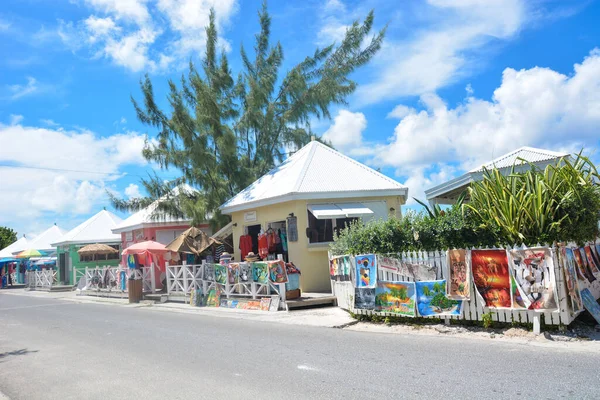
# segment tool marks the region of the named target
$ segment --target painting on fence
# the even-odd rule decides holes
[[[375,288],[377,280],[377,268],[376,257],[372,254],[367,255],[361,255],[356,257],[356,288]]]
[[[211,282],[214,282],[215,280],[215,273],[214,269],[213,264],[207,263],[205,264],[204,265],[204,280]]]
[[[240,263],[239,266],[239,281],[240,283],[244,283],[251,282],[252,280],[252,271],[251,264],[249,263]]]
[[[333,280],[336,278],[338,267],[337,265],[338,261],[336,257],[332,258],[331,258],[329,262],[329,267],[330,279]]]
[[[270,262],[268,263],[269,273],[269,279],[274,283],[288,283],[288,278],[287,273],[284,261],[278,260],[279,261]]]
[[[254,282],[264,284],[268,284],[269,277],[269,273],[268,264],[264,262],[253,262],[252,265],[252,276]]]
[[[519,290],[516,282],[513,276],[511,276],[511,284],[512,304],[512,308],[515,309],[527,309],[527,306]]]
[[[227,266],[219,264],[213,264],[214,271],[215,277],[215,281],[216,283],[224,285],[228,283],[227,270]]]
[[[362,309],[375,310],[375,298],[376,294],[375,293],[376,289],[372,288],[355,288],[355,309]]]
[[[387,256],[383,256],[377,255],[377,266],[380,271],[389,272],[403,276],[408,276],[414,279],[413,273],[408,269],[406,264],[399,258]]]
[[[600,270],[598,269],[598,265],[593,254],[590,246],[585,246],[584,248],[584,252],[586,256],[591,272],[595,275],[600,274]]]
[[[346,255],[338,257],[338,261],[340,276],[341,276],[343,280],[348,280],[350,279],[351,263],[351,257],[347,255]]]
[[[573,252],[577,265],[581,273],[586,280],[591,283],[596,280],[596,279],[588,267],[584,250],[583,248],[574,248]]]
[[[240,271],[240,267],[238,263],[233,263],[229,262],[231,263],[226,264],[227,270],[227,277],[229,284],[237,284],[239,281]]]
[[[572,249],[565,247],[561,247],[560,251],[562,267],[564,272],[566,286],[572,312],[575,313],[579,312],[583,310],[583,304],[579,288],[579,284],[577,278],[576,263]]]
[[[416,288],[416,302],[419,315],[426,317],[427,316],[441,316],[460,315],[462,310],[462,301],[449,299],[446,295],[446,280],[435,280],[433,281],[427,281],[415,282]]]
[[[470,268],[468,267],[467,250],[457,249],[447,251],[447,262],[449,274],[449,280],[447,280],[447,288],[448,298],[457,300],[470,299]]]
[[[377,283],[375,302],[376,310],[400,315],[410,317],[415,317],[415,282],[391,281],[383,281],[379,280]]]
[[[204,302],[207,307],[219,307],[220,303],[220,290],[218,289],[210,289],[207,294],[205,299]]]
[[[475,287],[486,306],[492,308],[511,308],[512,304],[511,297],[511,287],[510,276],[507,257],[505,250],[473,250],[471,254],[472,274]]]
[[[558,306],[556,291],[556,281],[554,271],[554,265],[552,256],[550,249],[542,247],[519,250],[509,250],[510,270],[516,283],[522,299],[527,308],[531,310],[555,310]]]
[[[586,288],[581,291],[582,300],[586,310],[593,316],[596,321],[600,324],[600,306],[588,288]]]
[[[594,245],[593,243],[589,245],[592,257],[597,268],[600,269],[600,256],[598,252],[598,250],[595,244]]]
[[[409,276],[413,277],[415,281],[426,281],[435,280],[437,277],[436,269],[437,270],[436,266],[432,264],[416,263],[404,263],[409,272]]]

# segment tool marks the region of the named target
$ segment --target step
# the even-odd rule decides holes
[[[291,300],[287,300],[286,303],[289,310],[303,308],[309,308],[329,306],[337,306],[337,298],[334,296],[322,296],[320,297],[302,297],[298,299]]]

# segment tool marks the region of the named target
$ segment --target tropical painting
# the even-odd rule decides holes
[[[464,299],[468,300],[470,297],[470,270],[467,261],[467,250],[455,250],[457,249],[447,251],[447,260],[449,272],[449,279],[447,282],[447,287],[448,297],[452,299],[460,300]]]
[[[564,272],[568,295],[570,302],[572,312],[577,313],[583,310],[583,304],[580,292],[579,285],[577,278],[577,269],[575,260],[572,249],[565,247],[561,247],[560,251],[562,267]]]
[[[274,283],[287,283],[288,279],[285,263],[283,261],[279,260],[280,261],[268,262],[269,274],[269,279]]]
[[[211,307],[219,307],[220,303],[220,290],[218,289],[210,289],[208,293],[204,302],[206,306]]]
[[[214,271],[215,275],[215,281],[216,283],[224,285],[228,283],[227,271],[227,267],[225,265],[217,264],[213,264]]]
[[[587,311],[593,316],[596,321],[600,324],[600,306],[588,288],[584,288],[581,292],[583,303]]]
[[[253,262],[252,265],[252,276],[254,282],[264,284],[268,284],[269,278],[269,271],[268,264],[264,262]]]
[[[473,250],[471,253],[471,259],[473,279],[476,289],[487,307],[494,308],[511,308],[512,304],[511,293],[511,283],[507,256],[505,250]]]
[[[226,265],[227,267],[227,275],[229,284],[237,284],[239,281],[239,276],[240,268],[238,263],[230,263]]]
[[[448,299],[446,295],[446,280],[436,280],[434,281],[427,281],[415,282],[416,288],[416,297],[417,309],[420,316],[439,316],[460,315],[462,310],[462,301],[456,300]]]
[[[375,293],[376,289],[372,288],[355,288],[355,309],[367,309],[371,310],[375,309],[375,298],[376,294]]]
[[[378,281],[377,284],[375,302],[376,309],[379,311],[391,313],[409,317],[415,317],[415,282],[391,281]]]
[[[552,256],[548,248],[541,247],[521,250],[509,250],[510,270],[513,277],[516,282],[518,290],[527,308],[531,310],[555,310],[558,306],[556,291],[556,283]]]
[[[356,288],[375,288],[377,280],[377,269],[376,256],[372,254],[367,255],[361,255],[356,257]]]
[[[593,254],[590,246],[585,246],[584,248],[584,252],[586,256],[590,269],[593,274],[597,274],[600,273],[600,271],[596,262],[594,254]]]
[[[252,271],[251,264],[249,263],[244,262],[239,264],[239,282],[245,283],[247,282],[251,282],[252,280]]]

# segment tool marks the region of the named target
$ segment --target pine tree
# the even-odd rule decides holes
[[[132,98],[137,115],[141,122],[158,130],[156,141],[147,142],[142,155],[148,160],[155,162],[163,169],[175,169],[181,171],[181,178],[163,184],[156,175],[142,181],[149,194],[147,198],[126,201],[111,197],[116,208],[123,210],[135,210],[144,207],[156,199],[162,199],[157,211],[180,217],[185,215],[198,223],[209,219],[215,225],[222,225],[228,220],[219,213],[218,207],[286,158],[286,149],[301,147],[310,141],[312,133],[310,127],[310,118],[331,118],[329,106],[346,104],[346,99],[357,87],[349,75],[368,62],[380,48],[385,32],[385,28],[369,38],[374,19],[372,10],[362,23],[356,21],[347,29],[345,37],[337,47],[335,43],[314,52],[280,78],[284,57],[281,43],[271,44],[271,21],[265,2],[259,13],[260,31],[256,36],[253,60],[241,46],[242,71],[234,78],[225,53],[217,54],[217,31],[213,9],[206,32],[206,51],[201,63],[201,73],[191,61],[187,76],[183,76],[179,85],[170,80],[168,100],[171,108],[168,113],[160,110],[156,103],[152,82],[147,74],[141,83],[143,104]],[[174,193],[171,189],[185,182],[197,189],[195,193],[184,192]]]

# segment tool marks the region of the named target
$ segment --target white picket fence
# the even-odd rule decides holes
[[[563,268],[559,262],[557,255],[558,248],[552,247],[551,249],[556,280],[559,308],[555,311],[542,312],[529,310],[498,309],[486,307],[478,296],[471,278],[470,300],[464,300],[462,314],[458,316],[448,316],[441,318],[447,320],[456,319],[482,321],[484,314],[491,312],[493,321],[509,323],[513,322],[539,324],[539,317],[543,315],[544,323],[550,325],[569,325],[577,315],[573,315],[570,310]],[[406,252],[399,254],[392,254],[382,255],[399,258],[404,262],[434,266],[436,271],[436,279],[446,279],[448,270],[446,251],[436,251],[428,252],[422,251],[420,252]],[[354,309],[354,298],[355,294],[353,281],[355,272],[354,263],[354,257],[351,257],[353,268],[351,268],[352,281],[332,281],[332,290],[340,307],[358,314],[366,315],[395,316],[395,314],[370,310]],[[386,270],[378,269],[378,279],[388,281],[414,281],[414,277],[402,275]],[[590,283],[586,283],[581,289],[588,287],[596,299],[600,297],[600,279]],[[439,318],[441,317],[426,317],[430,318]]]
[[[57,283],[57,271],[51,270],[42,270],[38,271],[26,271],[26,286],[30,288],[34,288],[51,289],[54,284]]]
[[[141,279],[143,284],[143,292],[157,293],[156,276],[156,268],[153,264],[138,270],[132,270],[118,266],[108,266],[91,268],[86,267],[83,273],[74,273],[74,278],[78,279],[84,276],[86,281],[85,286],[86,290],[90,290],[100,292],[123,292],[128,290],[128,280],[133,273],[134,279]],[[124,290],[121,282],[122,272],[125,272],[125,285]]]
[[[208,293],[210,289],[218,288],[226,298],[237,297],[246,297],[254,299],[261,297],[276,295],[280,296],[280,307],[286,308],[286,294],[285,283],[272,283],[264,284],[253,282],[242,282],[235,284],[221,284],[217,283],[213,280],[208,280],[204,279],[204,262],[201,264],[188,264],[184,262],[182,265],[166,265],[167,290],[168,296],[175,296],[188,297],[191,293],[197,289],[202,289],[203,293]]]

